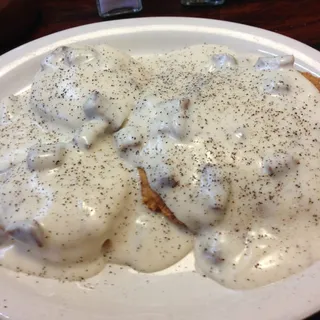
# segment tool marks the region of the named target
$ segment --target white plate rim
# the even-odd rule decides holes
[[[290,52],[295,55],[298,59],[313,67],[312,71],[316,70],[317,74],[320,75],[320,53],[316,50],[302,43],[282,35],[277,34],[270,31],[235,23],[223,21],[195,18],[167,17],[156,17],[154,18],[138,18],[122,20],[101,22],[78,27],[52,34],[21,46],[5,54],[0,57],[0,77],[5,77],[7,73],[22,65],[31,59],[42,55],[61,45],[74,43],[88,39],[101,38],[112,35],[130,34],[131,33],[157,31],[174,31],[188,32],[191,28],[193,32],[204,33],[215,33],[224,34],[227,36],[254,42],[263,42],[271,47],[276,47],[280,50],[286,52]],[[306,316],[317,310],[320,306],[317,302],[313,301],[306,309],[302,310],[299,316]],[[0,308],[0,319],[2,314]],[[298,316],[293,313],[292,316]]]
[[[125,33],[134,33],[143,31],[155,31],[163,30],[167,31],[174,30],[187,31],[191,28],[196,28],[191,31],[223,34],[237,38],[241,38],[257,42],[262,41],[269,42],[272,47],[276,41],[277,47],[287,52],[289,47],[293,55],[297,58],[304,61],[308,64],[314,63],[316,69],[319,69],[320,64],[317,60],[319,57],[319,52],[309,46],[291,38],[263,29],[232,22],[211,19],[197,18],[171,17],[155,17],[151,18],[140,18],[122,19],[114,21],[107,21],[90,24],[69,29],[54,33],[27,43],[0,56],[0,78],[9,71],[26,62],[32,57],[42,55],[50,51],[56,47],[74,43],[90,38],[90,39]],[[304,52],[303,56],[300,51]]]

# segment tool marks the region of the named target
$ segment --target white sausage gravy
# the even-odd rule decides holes
[[[294,58],[290,56],[257,58],[233,52],[225,47],[209,45],[194,46],[165,54],[134,58],[123,52],[105,45],[57,48],[44,59],[29,91],[17,96],[11,96],[0,101],[0,265],[29,274],[66,280],[80,280],[98,274],[107,263],[124,264],[142,272],[156,272],[181,261],[193,248],[198,272],[229,288],[248,289],[272,283],[304,269],[320,258],[320,95],[316,88],[294,69]],[[160,214],[152,212],[143,204],[137,168],[144,168],[151,186],[186,228],[175,225]]]

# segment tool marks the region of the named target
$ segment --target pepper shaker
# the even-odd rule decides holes
[[[138,12],[142,10],[142,1],[140,0],[97,0],[97,4],[99,15],[104,18],[109,17],[117,16],[118,15],[134,13]]]
[[[225,0],[181,0],[181,4],[183,5],[190,6],[198,6],[202,5],[211,6],[215,6],[224,4]]]

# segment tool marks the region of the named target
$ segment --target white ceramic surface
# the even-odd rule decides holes
[[[139,274],[128,269],[117,266],[107,266],[103,273],[82,283],[65,283],[18,274],[4,269],[0,267],[0,319],[23,320],[29,319],[36,320],[67,320],[71,319],[84,320],[129,320],[133,319],[146,320],[181,319],[185,320],[198,319],[300,319],[320,309],[320,262],[314,265],[304,272],[272,285],[250,291],[233,291],[222,287],[211,280],[204,278],[193,272],[193,259],[191,255],[177,265],[156,274]],[[193,44],[208,43],[224,44],[234,49],[246,52],[261,52],[265,54],[276,54],[283,53],[295,55],[297,68],[310,71],[320,77],[320,53],[303,44],[280,35],[259,29],[237,24],[212,20],[181,18],[145,18],[113,21],[89,25],[57,33],[20,47],[0,57],[0,97],[23,90],[29,85],[43,56],[56,47],[73,43],[83,43],[92,44],[105,42],[123,50],[130,50],[132,54],[144,54],[168,51]]]

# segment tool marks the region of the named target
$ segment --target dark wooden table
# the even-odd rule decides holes
[[[303,42],[320,50],[320,0],[226,0],[225,6],[212,8],[196,7],[189,8],[181,6],[179,0],[143,0],[144,8],[142,12],[136,15],[141,17],[156,16],[181,16],[198,17],[231,21],[259,27],[283,34]],[[95,0],[39,0],[41,10],[41,15],[37,21],[27,32],[27,35],[19,39],[15,38],[11,40],[11,44],[0,44],[0,54],[18,45],[43,36],[65,29],[90,23],[101,21],[96,9]],[[5,31],[0,31],[10,33],[10,29]]]
[[[226,0],[226,4],[221,7],[210,8],[206,7],[195,7],[189,8],[181,6],[179,0],[143,0],[144,10],[135,16],[141,17],[156,16],[179,16],[198,17],[231,21],[259,27],[280,33],[305,43],[319,50],[320,50],[320,0]],[[12,39],[10,44],[0,44],[0,54],[5,52],[19,45],[40,37],[65,29],[95,22],[101,21],[96,9],[95,0],[39,0],[40,6],[40,14],[36,22],[29,28],[24,36]],[[320,313],[308,319],[313,320],[320,319]],[[0,32],[14,32],[9,30],[4,31],[2,29]]]

